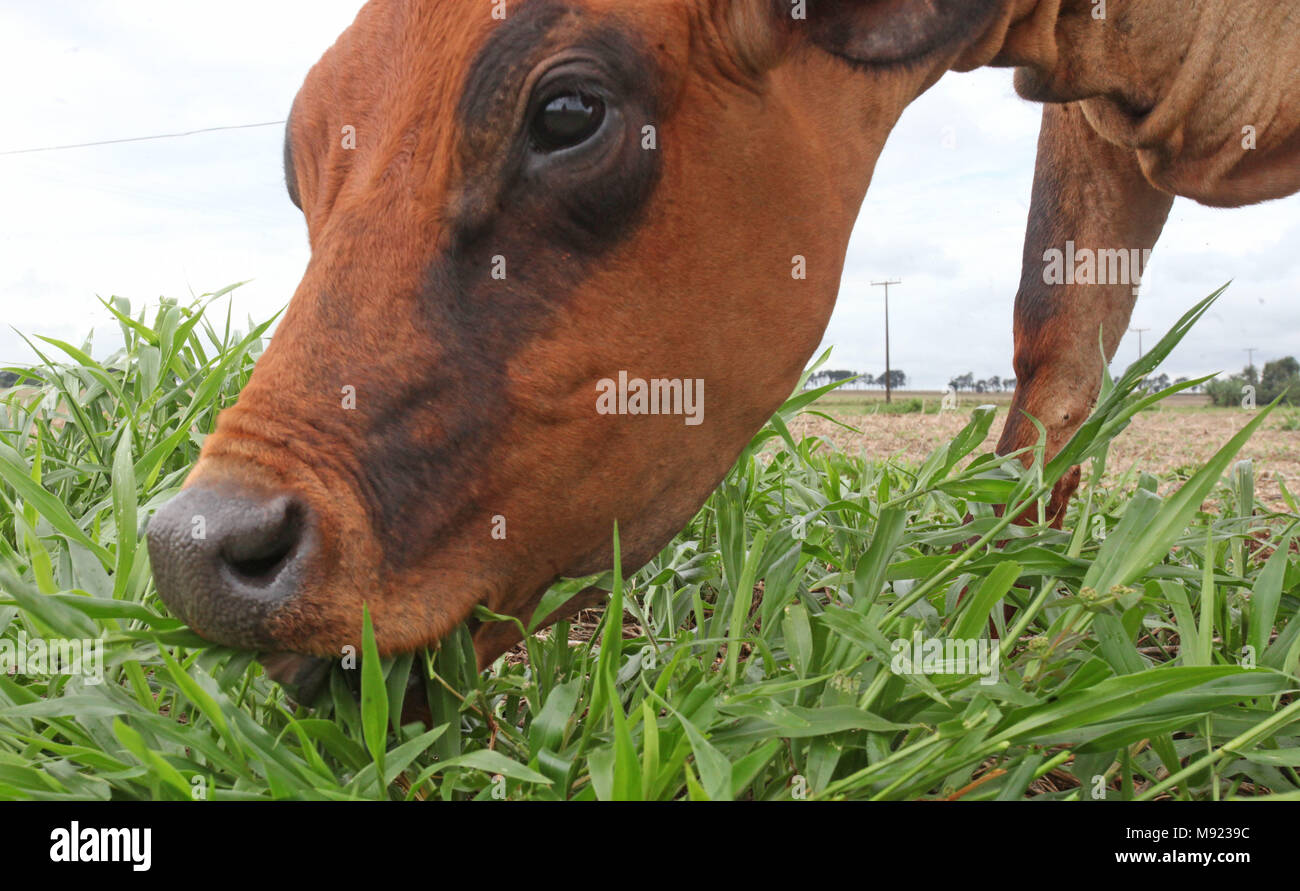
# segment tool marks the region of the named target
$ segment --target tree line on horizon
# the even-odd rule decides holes
[[[809,378],[806,387],[813,388],[836,382],[853,380],[844,386],[851,389],[860,389],[868,387],[879,387],[883,389],[886,385],[886,375],[883,373],[877,377],[869,373],[846,370],[825,370],[814,372]],[[889,382],[891,389],[904,389],[907,384],[907,374],[899,369],[892,369],[889,373]]]
[[[853,379],[846,387],[852,389],[860,389],[870,387],[884,388],[886,384],[886,374],[875,376],[869,373],[846,370],[823,370],[811,375],[806,385],[810,388],[821,386],[831,383]],[[981,393],[1014,390],[1016,382],[1014,378],[1002,378],[995,375],[986,379],[976,379],[971,372],[949,380],[948,388],[959,392],[968,391]],[[908,383],[908,376],[902,369],[892,369],[889,374],[890,389],[905,389]]]
[[[1283,404],[1294,406],[1300,405],[1300,363],[1292,355],[1266,363],[1261,371],[1252,364],[1245,367],[1240,373],[1224,378],[1220,377],[1208,382],[1204,388],[1209,395],[1214,405],[1229,407],[1241,404],[1248,392],[1247,387],[1253,388],[1254,401],[1258,405],[1266,405],[1281,396]]]

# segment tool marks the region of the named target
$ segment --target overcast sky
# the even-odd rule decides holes
[[[280,163],[282,129],[276,126],[94,148],[0,156],[0,363],[25,362],[32,356],[13,329],[79,342],[95,328],[97,355],[112,350],[115,331],[95,295],[128,297],[136,307],[164,296],[184,298],[250,279],[235,297],[236,318],[264,319],[288,302],[307,261],[307,245],[302,218],[286,197]],[[940,388],[956,374],[1011,376],[1011,319],[1031,183],[1040,109],[1015,97],[1009,70],[949,76],[906,112],[880,161],[849,250],[841,296],[825,340],[836,347],[833,367],[883,371],[883,293],[868,282],[887,277],[904,279],[891,293],[892,359],[919,387]],[[181,3],[174,0],[2,0],[0,7],[0,151],[281,120],[308,69],[361,8],[359,0],[230,0],[219,3]],[[1171,376],[1240,369],[1251,346],[1258,362],[1300,352],[1300,197],[1250,208],[1216,211],[1179,199],[1147,273],[1132,325],[1163,333],[1188,306],[1231,278],[1234,285],[1165,366]],[[1117,368],[1137,357],[1136,334],[1121,345]]]

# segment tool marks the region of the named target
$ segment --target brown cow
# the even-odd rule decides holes
[[[293,107],[285,151],[290,194],[305,214],[313,256],[288,312],[237,405],[223,414],[183,492],[153,518],[149,545],[161,597],[202,635],[231,646],[330,658],[358,640],[362,602],[369,604],[384,654],[434,643],[481,605],[526,619],[555,578],[600,572],[612,563],[611,528],[619,521],[626,568],[644,564],[688,521],[749,439],[789,392],[821,337],[836,297],[847,241],[882,145],[904,108],[948,71],[1014,65],[1020,94],[1047,103],[1016,315],[1017,400],[999,446],[1005,454],[1035,438],[1020,409],[1043,420],[1053,453],[1085,417],[1100,383],[1099,327],[1112,354],[1134,301],[1133,282],[1053,284],[1043,261],[1052,249],[1141,250],[1154,245],[1175,193],[1224,206],[1283,196],[1300,188],[1300,16],[1296,3],[1271,0],[842,0],[373,0],[310,74]],[[702,415],[605,413],[601,383],[634,379],[708,384]],[[500,624],[481,627],[474,640],[485,664],[513,641]],[[1064,484],[1051,507],[1059,514],[1073,486]],[[278,658],[287,675],[310,660]]]

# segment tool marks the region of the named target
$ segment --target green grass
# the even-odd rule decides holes
[[[874,414],[895,415],[918,414],[937,414],[944,409],[944,395],[915,396],[895,394],[893,402],[886,403],[882,395],[877,398],[851,391],[831,391],[816,405],[815,409],[842,415],[869,415]],[[964,394],[960,399],[959,405],[969,408],[984,404],[995,403],[996,400],[981,399],[978,395]]]
[[[102,364],[84,346],[34,340],[47,362],[32,372],[42,381],[0,397],[0,640],[104,638],[104,682],[66,675],[0,674],[0,798],[90,799],[418,798],[647,799],[1177,798],[1300,797],[1299,560],[1292,545],[1299,512],[1264,514],[1253,502],[1253,468],[1232,458],[1267,409],[1172,494],[1157,495],[1158,479],[1142,474],[1128,491],[1083,490],[1062,531],[1008,525],[992,505],[1033,503],[1073,462],[1101,462],[1132,414],[1155,403],[1134,389],[1210,304],[1213,296],[1195,307],[1141,364],[1106,386],[1096,412],[1059,458],[1030,470],[991,455],[992,411],[975,411],[965,429],[918,467],[856,459],[789,436],[788,421],[824,393],[798,391],[754,440],[696,518],[652,563],[629,578],[608,574],[611,602],[591,639],[572,644],[567,622],[528,642],[527,663],[503,660],[480,675],[463,631],[434,651],[380,661],[365,634],[359,668],[334,670],[328,692],[312,711],[292,704],[248,654],[208,646],[165,612],[154,592],[141,533],[147,516],[178,489],[219,409],[231,403],[251,372],[266,324],[242,336],[193,308],[165,302],[150,321],[114,300],[127,348]],[[996,683],[968,674],[891,672],[899,642],[986,637],[990,621],[998,630]],[[433,724],[400,725],[406,696],[426,696]],[[542,614],[593,581],[562,582],[543,601]],[[407,689],[412,670],[426,682]]]

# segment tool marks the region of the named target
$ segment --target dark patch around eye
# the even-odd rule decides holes
[[[462,131],[460,155],[465,178],[455,212],[456,242],[462,249],[501,229],[531,229],[537,247],[560,248],[588,256],[603,252],[622,239],[636,223],[661,174],[660,149],[641,149],[642,127],[658,123],[660,75],[654,61],[631,34],[607,24],[584,29],[581,14],[552,1],[531,3],[500,26],[478,53],[467,76],[457,115]],[[602,100],[611,119],[605,123],[623,128],[622,135],[611,131],[607,136],[620,138],[617,154],[601,163],[599,172],[575,164],[571,171],[562,161],[545,168],[525,163],[530,149],[530,120],[518,121],[519,95],[528,74],[547,54],[567,48],[598,61],[603,74],[600,79],[611,95]],[[584,90],[582,83],[565,84],[568,89]]]
[[[464,518],[446,515],[443,506],[462,502],[457,493],[472,491],[483,462],[502,441],[527,393],[516,393],[507,372],[511,359],[552,328],[556,312],[581,284],[594,262],[633,232],[660,177],[662,149],[642,150],[641,127],[657,123],[659,73],[650,57],[629,35],[609,26],[586,27],[581,13],[549,0],[533,0],[496,28],[478,53],[468,73],[456,115],[461,182],[450,207],[448,241],[426,268],[420,315],[410,320],[444,353],[439,362],[384,394],[383,423],[369,433],[367,466],[369,496],[399,567],[418,562],[439,539],[433,528],[453,526]],[[619,105],[605,125],[626,128],[619,141],[593,148],[593,155],[611,148],[594,169],[558,156],[530,165],[529,120],[519,118],[520,92],[529,73],[548,55],[570,47],[599,62],[610,101]],[[432,446],[427,441],[428,417],[410,406],[436,405],[445,440]],[[497,256],[508,264],[504,280],[491,276]],[[409,521],[416,513],[427,518],[419,524]]]

